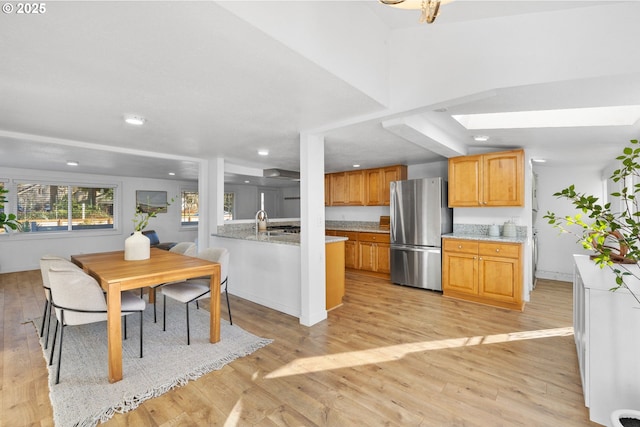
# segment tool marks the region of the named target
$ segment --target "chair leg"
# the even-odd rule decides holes
[[[48,310],[49,304],[49,300],[45,300],[45,305],[44,310],[43,317],[40,330],[40,337],[42,338],[44,335],[44,328],[46,317]]]
[[[228,291],[227,290],[225,286],[225,292],[228,309],[228,310],[230,325],[233,325],[231,313],[230,306]]]
[[[50,329],[51,320],[52,312],[51,314],[52,306],[50,302],[49,303],[49,309],[47,317],[47,322],[45,334],[46,334],[45,340],[45,344],[44,348],[47,349],[48,345]]]
[[[53,360],[56,343],[56,339],[58,331],[59,322],[56,317],[56,324],[54,330],[53,342],[52,345],[50,353],[49,361],[48,365],[50,366],[53,364]]]
[[[60,375],[61,361],[62,350],[63,338],[64,325],[61,325],[60,334],[60,339],[58,353],[58,359],[57,366],[56,379],[55,384],[58,384]]]
[[[156,305],[156,304],[155,300],[153,305],[154,317],[154,323],[157,323]]]
[[[140,358],[144,357],[143,356],[143,311],[140,311]]]
[[[186,311],[186,315],[187,333],[187,344],[190,345],[190,333],[189,314],[189,307],[188,309],[189,304],[187,303],[185,303]]]
[[[166,295],[163,295],[163,331],[166,331]]]
[[[127,337],[127,316],[124,316],[123,329],[124,327],[124,338],[126,341]]]

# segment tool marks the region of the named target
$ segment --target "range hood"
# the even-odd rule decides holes
[[[285,179],[299,181],[300,179],[300,173],[296,171],[291,171],[282,169],[278,169],[274,168],[275,169],[263,169],[263,177]]]

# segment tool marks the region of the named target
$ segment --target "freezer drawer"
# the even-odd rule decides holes
[[[442,290],[441,277],[441,248],[437,247],[420,247],[391,245],[391,281],[397,284],[440,291]]]

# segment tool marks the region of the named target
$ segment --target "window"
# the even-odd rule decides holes
[[[194,225],[198,225],[199,219],[199,196],[197,191],[189,190],[182,190],[181,195],[181,225],[184,226]]]
[[[235,210],[235,193],[231,192],[227,193],[225,191],[224,196],[224,220],[233,220],[235,215],[234,216]]]
[[[65,231],[93,229],[114,229],[114,199],[115,187],[98,187],[29,183],[17,183],[17,217],[24,227],[24,231],[35,232]]]

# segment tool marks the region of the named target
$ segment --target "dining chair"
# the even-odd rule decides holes
[[[64,331],[67,326],[81,325],[107,321],[107,303],[103,292],[96,280],[81,270],[71,268],[67,265],[51,265],[48,271],[50,288],[51,303],[56,316],[56,323],[49,361],[52,366],[58,332],[60,328],[56,379],[55,384],[59,384]],[[121,312],[126,321],[126,316],[136,312],[140,313],[140,357],[143,358],[143,312],[146,306],[145,301],[131,292],[121,292]]]
[[[168,297],[185,304],[186,310],[187,336],[187,344],[190,345],[189,310],[189,303],[205,298],[209,297],[210,289],[210,277],[201,278],[191,279],[166,286],[161,289],[163,296],[163,331],[166,330],[166,298]],[[207,248],[197,254],[198,258],[219,263],[221,268],[221,284],[224,288],[228,309],[230,324],[232,324],[232,320],[228,292],[228,277],[229,251],[225,248]]]
[[[196,256],[197,247],[194,242],[179,242],[169,249],[169,253],[170,252],[176,253],[188,256]],[[166,283],[163,283],[156,285],[149,286],[151,292],[155,293],[157,289],[163,286],[169,285],[176,282],[170,282]],[[154,312],[154,323],[158,322],[157,321],[156,314],[156,303],[154,298],[153,308]],[[141,288],[141,298],[143,292],[144,288]]]
[[[66,266],[70,268],[80,268],[68,260],[62,257],[53,255],[43,255],[40,260],[40,267],[44,293],[45,293],[45,304],[40,331],[40,337],[42,338],[46,334],[44,346],[44,350],[48,348],[49,334],[52,314],[51,307],[51,302],[50,287],[48,271],[51,266],[57,264],[60,266]],[[46,323],[46,331],[45,328],[45,321]]]

